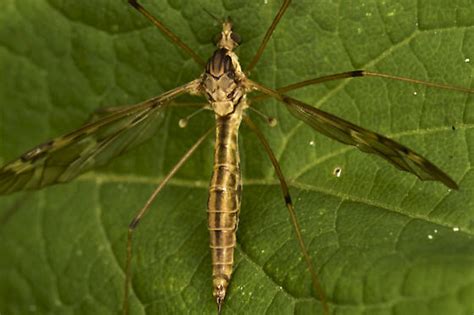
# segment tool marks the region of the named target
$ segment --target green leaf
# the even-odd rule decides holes
[[[474,308],[474,175],[471,168],[474,146],[474,99],[472,95],[380,79],[360,78],[308,87],[288,94],[360,125],[395,138],[437,164],[458,182],[460,191],[449,191],[439,183],[419,181],[415,176],[400,172],[380,159],[325,138],[290,116],[282,105],[271,101],[255,104],[261,110],[278,118],[278,127],[270,128],[255,117],[271,144],[288,180],[302,229],[333,314],[473,314]],[[7,162],[37,144],[80,126],[96,108],[136,103],[196,78],[203,70],[124,1],[4,0],[0,16],[0,164]],[[127,225],[173,164],[212,123],[212,113],[203,113],[182,130],[176,123],[194,109],[181,109],[168,112],[166,127],[144,145],[109,164],[66,185],[0,197],[0,314],[117,314],[122,303]],[[316,77],[356,69],[366,69],[424,80],[472,88],[474,71],[474,8],[469,1],[356,1],[293,1],[250,78],[267,86],[276,87]],[[193,157],[164,190],[135,233],[131,301],[132,314],[214,314],[206,216],[207,187],[212,167],[213,143],[211,138]],[[322,314],[319,300],[311,290],[311,280],[301,257],[271,164],[253,134],[243,126],[241,134],[241,150],[244,185],[235,270],[223,314]],[[204,59],[213,53],[212,39],[220,26],[202,8],[219,17],[231,16],[244,42],[238,51],[243,66],[249,63],[282,1],[176,1],[142,0],[143,4]],[[340,178],[332,174],[338,166],[342,170]]]

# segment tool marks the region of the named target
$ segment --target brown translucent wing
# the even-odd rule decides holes
[[[142,103],[130,106],[116,107],[109,111],[103,111],[91,119],[91,121],[78,129],[58,138],[53,139],[35,147],[22,155],[17,159],[0,168],[0,194],[6,194],[20,190],[37,189],[51,184],[69,181],[84,172],[94,167],[103,165],[122,153],[136,146],[152,136],[163,123],[163,110],[168,102],[178,95],[190,90],[190,83]]]
[[[353,124],[347,121],[292,98],[284,96],[283,100],[291,114],[303,121],[317,131],[325,135],[343,143],[355,146],[365,152],[375,154],[387,160],[401,170],[409,172],[417,176],[422,180],[435,180],[441,182],[450,188],[454,189],[458,189],[458,185],[445,173],[425,158],[404,146],[386,137]]]

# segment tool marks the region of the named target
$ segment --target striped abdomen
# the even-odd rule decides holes
[[[238,147],[238,131],[241,120],[241,109],[227,116],[223,117],[216,115],[216,137],[214,167],[209,189],[208,208],[208,227],[210,234],[210,245],[212,258],[213,292],[219,306],[225,297],[227,287],[231,277],[234,259],[234,250],[236,243],[236,233],[240,208],[241,196],[241,184],[240,163]]]

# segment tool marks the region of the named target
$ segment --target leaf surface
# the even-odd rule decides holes
[[[271,129],[250,112],[268,138],[288,180],[302,230],[334,314],[470,314],[474,313],[474,177],[471,166],[474,152],[474,99],[473,95],[372,78],[359,78],[308,87],[287,94],[369,129],[385,134],[427,157],[458,182],[460,191],[450,191],[439,183],[419,181],[415,176],[398,171],[386,162],[326,138],[292,117],[281,104],[270,101],[255,104],[260,110],[279,119],[277,127]],[[98,2],[49,0],[6,1],[0,15],[0,164],[8,162],[35,145],[81,125],[98,108],[137,103],[196,78],[202,70],[124,1],[106,0]],[[0,197],[0,314],[117,314],[122,302],[127,225],[166,173],[214,120],[209,111],[191,120],[187,129],[179,129],[178,120],[195,111],[191,108],[169,110],[163,128],[150,141],[106,166],[89,173],[68,184]],[[273,88],[312,78],[359,68],[460,86],[474,88],[474,8],[466,1],[329,1],[294,1],[250,78]],[[215,314],[215,304],[211,295],[211,278],[206,217],[207,187],[212,168],[213,142],[210,138],[167,186],[135,233],[131,306],[134,314]],[[244,125],[240,139],[244,185],[235,271],[223,314],[317,314],[322,312],[299,251],[273,169],[255,136]],[[231,16],[244,44],[237,50],[243,67],[249,63],[281,3],[277,1],[175,1],[143,0],[143,4],[201,56],[208,59],[214,49],[211,40],[220,27],[202,8],[219,17]],[[339,178],[333,175],[336,168],[342,169]]]

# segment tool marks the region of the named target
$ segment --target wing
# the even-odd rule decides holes
[[[412,173],[422,180],[433,180],[440,181],[448,187],[454,189],[458,189],[458,185],[446,174],[425,158],[404,146],[386,137],[353,124],[349,122],[297,100],[283,95],[283,100],[291,114],[303,121],[317,131],[329,137],[346,144],[353,145],[365,152],[375,154],[387,160],[401,170]]]
[[[51,140],[39,145],[28,151],[15,160],[0,168],[0,194],[6,194],[20,190],[37,189],[51,184],[69,181],[84,172],[94,167],[100,166],[105,164],[115,157],[141,143],[153,135],[163,122],[163,110],[170,101],[179,95],[188,92],[194,92],[198,84],[196,80],[146,101],[132,106],[118,107],[102,112],[80,128],[65,135]]]

